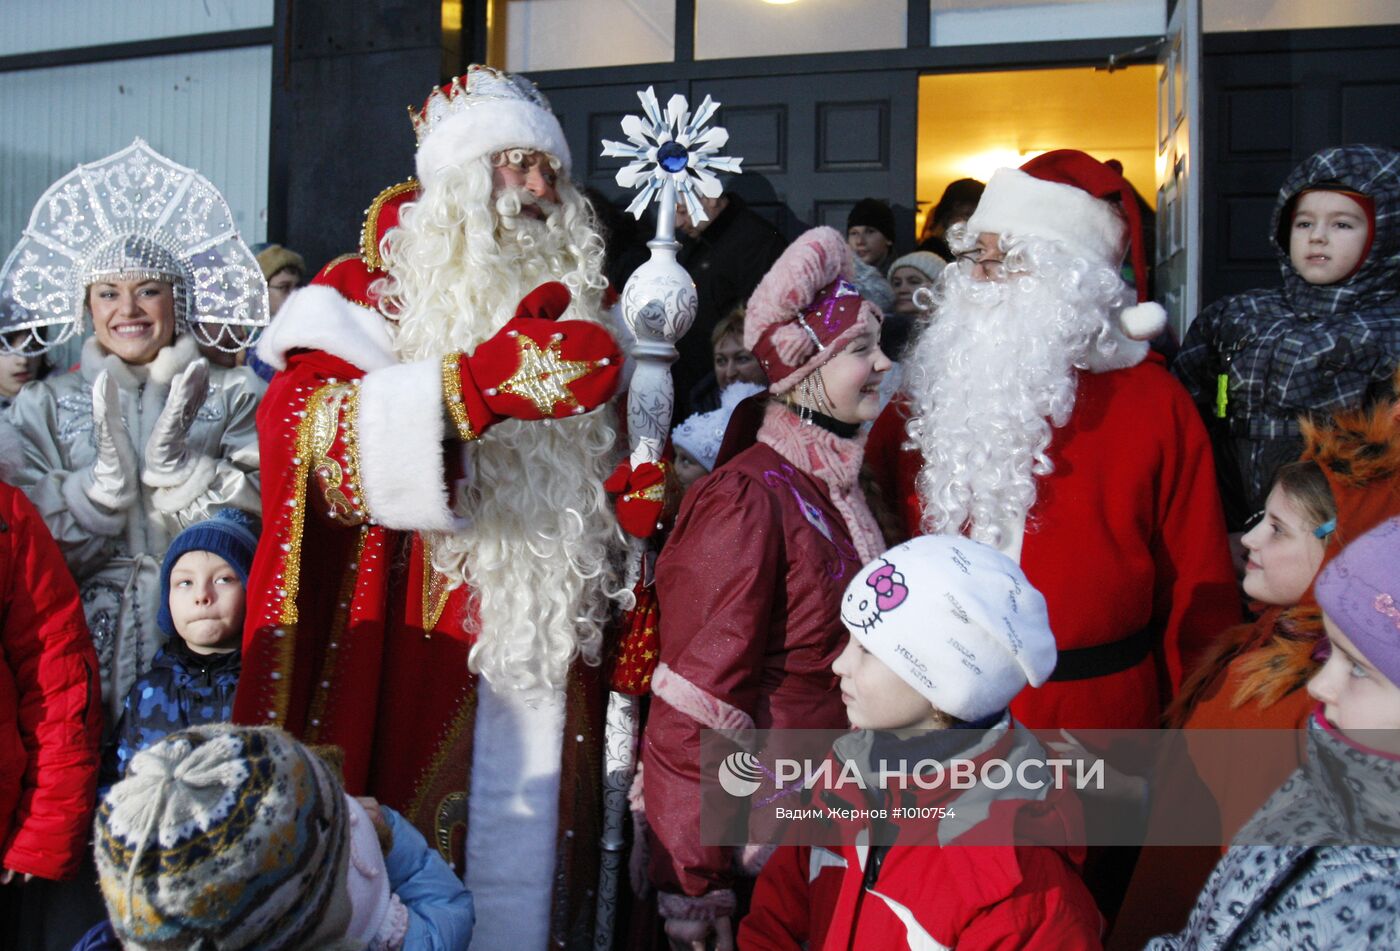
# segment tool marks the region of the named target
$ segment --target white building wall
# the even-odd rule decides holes
[[[253,244],[266,238],[271,82],[271,47],[246,48],[0,73],[0,258],[13,247],[35,203],[49,184],[81,162],[91,161],[122,148],[138,135],[176,162],[199,170],[225,194],[244,239]]]
[[[269,26],[273,24],[274,0],[0,0],[0,16],[4,23],[0,33],[0,55],[13,55],[48,50],[78,48]]]

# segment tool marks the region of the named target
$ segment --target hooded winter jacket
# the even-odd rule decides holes
[[[1400,152],[1383,146],[1353,145],[1324,149],[1301,164],[1281,186],[1271,226],[1283,280],[1282,287],[1229,296],[1204,309],[1191,326],[1172,368],[1198,405],[1210,429],[1229,529],[1240,531],[1252,515],[1262,509],[1277,465],[1297,458],[1302,447],[1298,418],[1306,414],[1325,414],[1360,406],[1371,399],[1387,396],[1388,384],[1400,360]],[[1374,203],[1374,231],[1367,256],[1352,277],[1332,285],[1311,285],[1292,267],[1287,240],[1294,201],[1301,192],[1331,182],[1370,197]],[[1225,379],[1225,407],[1219,416],[1218,389],[1221,376]]]

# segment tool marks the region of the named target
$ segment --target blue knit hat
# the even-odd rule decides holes
[[[173,567],[184,554],[193,551],[208,551],[224,559],[235,571],[245,586],[258,542],[260,523],[256,517],[237,509],[223,509],[211,518],[189,526],[176,537],[167,550],[161,569],[161,597],[157,620],[159,628],[170,638],[177,635],[169,608],[170,578]]]

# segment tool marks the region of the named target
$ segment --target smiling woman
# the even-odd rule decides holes
[[[260,510],[255,410],[264,385],[248,370],[211,367],[198,354],[200,328],[240,340],[267,321],[266,286],[259,265],[236,232],[227,206],[208,180],[169,161],[138,140],[127,149],[70,173],[41,198],[24,236],[0,274],[0,341],[29,353],[75,334],[91,319],[93,334],[84,344],[78,368],[22,388],[10,411],[25,444],[22,465],[14,477],[42,514],[79,584],[98,657],[108,724],[115,723],[123,697],[137,676],[146,672],[164,638],[156,625],[161,557],[180,530],[226,507],[256,514]],[[105,230],[75,228],[74,220],[103,220]],[[70,208],[75,193],[89,206]],[[179,222],[152,228],[152,221]]]

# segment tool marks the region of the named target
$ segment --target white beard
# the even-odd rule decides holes
[[[470,477],[459,486],[453,508],[470,522],[463,532],[429,534],[434,566],[451,580],[470,585],[474,610],[462,621],[476,638],[469,664],[497,689],[549,695],[563,688],[575,657],[597,664],[601,657],[602,633],[614,603],[625,603],[631,596],[617,584],[624,543],[602,484],[620,455],[614,410],[606,406],[583,416],[548,422],[501,421],[467,448]],[[561,185],[561,202],[543,222],[516,216],[518,198],[507,194],[490,201],[490,167],[483,161],[437,177],[385,241],[387,304],[400,315],[395,347],[402,360],[434,359],[451,350],[470,350],[505,326],[523,296],[543,281],[562,280],[574,296],[564,318],[602,323],[603,251],[584,200],[571,185]]]
[[[1029,240],[1008,245],[1008,276],[1004,283],[977,283],[961,268],[949,267],[937,284],[934,320],[918,339],[911,358],[908,388],[912,413],[908,431],[924,462],[916,483],[923,510],[922,530],[931,533],[960,533],[1002,549],[1015,549],[1036,495],[1036,478],[1054,470],[1047,453],[1054,429],[1067,423],[1074,408],[1078,373],[1094,353],[1109,353],[1117,343],[1109,330],[1112,311],[1127,291],[1120,277],[1102,268],[1094,268],[1050,245]]]

